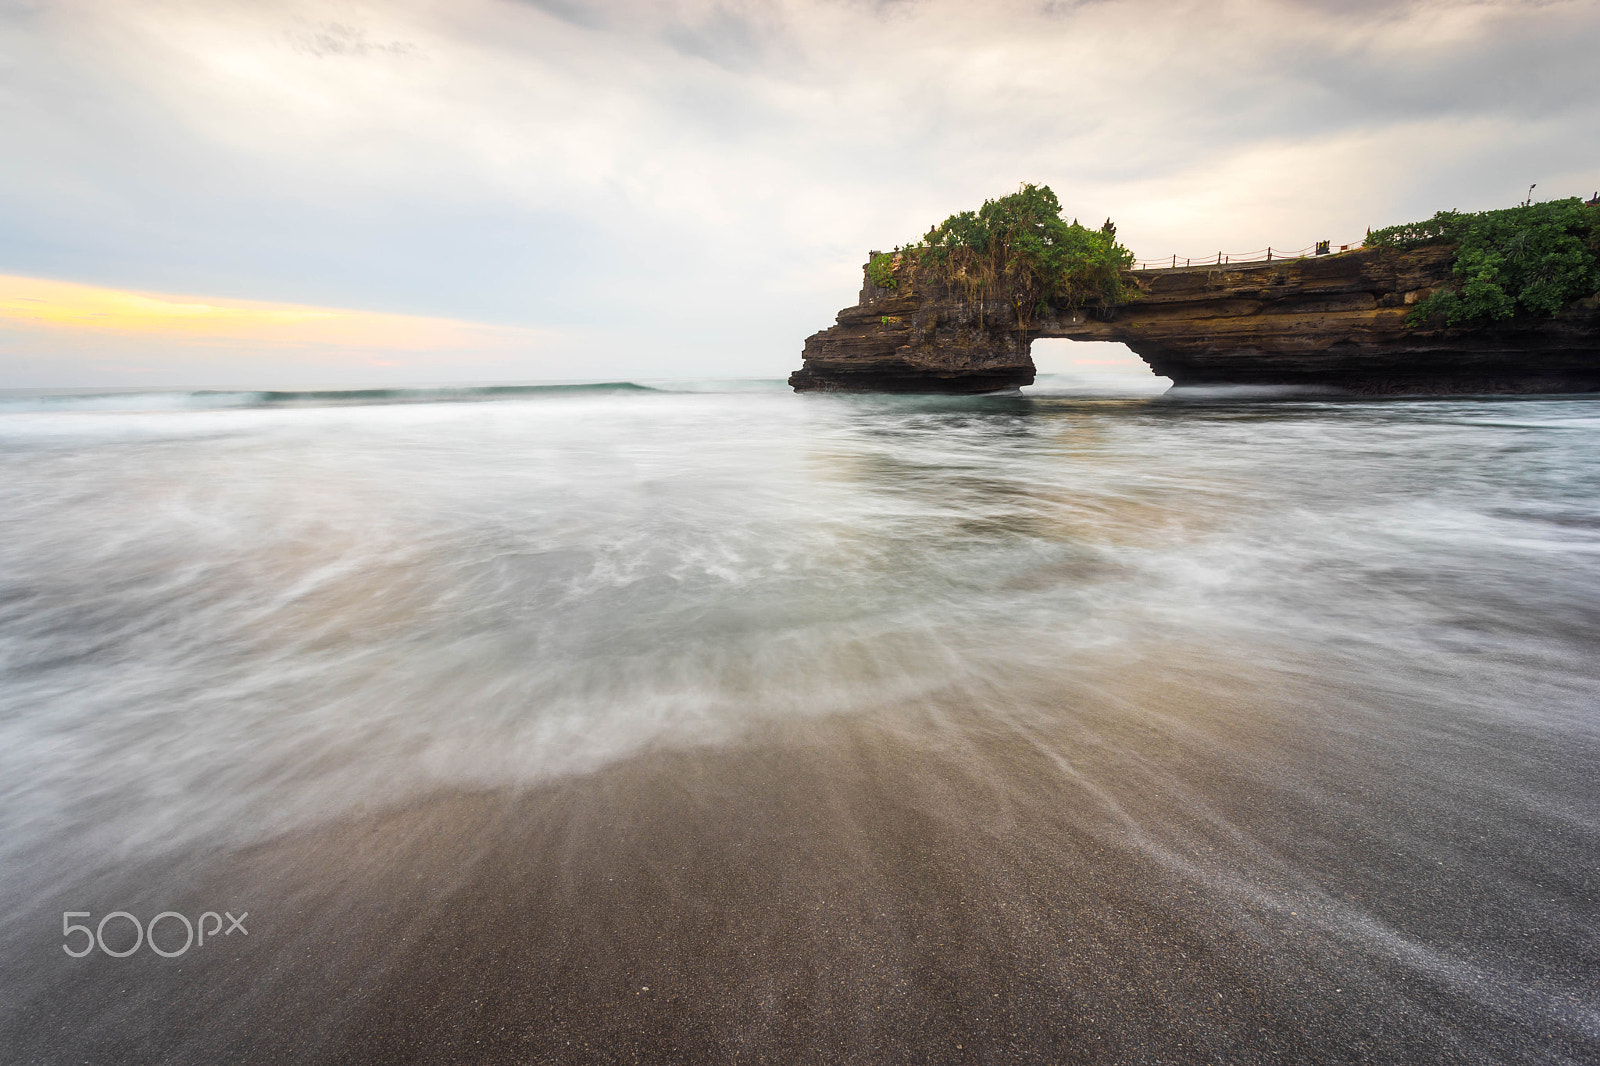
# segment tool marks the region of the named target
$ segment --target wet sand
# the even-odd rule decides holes
[[[327,822],[236,851],[213,851],[68,887],[19,923],[5,956],[7,1062],[1551,1062],[1600,1061],[1600,921],[1594,787],[1600,744],[1553,716],[1497,720],[1379,690],[1330,689],[1289,675],[1246,677],[1175,657],[987,696],[1011,709],[1005,720],[975,710],[971,692],[864,715],[764,726],[735,745],[651,752],[594,772],[523,790],[449,791]],[[55,926],[61,909],[116,909],[249,910],[248,930],[176,958],[64,958]]]

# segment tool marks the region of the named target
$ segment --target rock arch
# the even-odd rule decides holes
[[[1022,328],[1007,303],[966,301],[946,290],[891,289],[875,286],[866,273],[858,304],[840,312],[835,325],[806,339],[802,367],[788,379],[796,391],[870,391],[980,393],[1032,384],[1036,374],[1029,347],[1038,337],[1120,341],[1175,385],[1264,385],[1332,388],[1362,394],[1600,391],[1600,298],[1581,299],[1552,319],[1517,319],[1483,329],[1419,329],[1404,324],[1411,306],[1450,279],[1453,247],[1431,246],[1404,253],[1373,249],[1302,259],[1126,272],[1123,281],[1140,295],[1108,313],[1055,307]]]

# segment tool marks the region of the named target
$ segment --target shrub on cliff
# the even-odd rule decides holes
[[[884,253],[877,253],[871,257],[868,266],[868,276],[872,283],[881,288],[897,288],[898,284],[893,275],[893,271],[895,256]]]
[[[1027,329],[1036,313],[1054,305],[1076,308],[1088,302],[1110,307],[1125,299],[1120,272],[1133,263],[1132,253],[1118,243],[1110,220],[1099,231],[1064,221],[1056,194],[1047,186],[1023,184],[1017,193],[985,202],[978,211],[966,211],[951,216],[901,251],[903,266],[920,279],[946,285],[977,301],[1004,299],[1015,311],[1020,327]]]
[[[1571,301],[1600,289],[1600,212],[1573,198],[1473,214],[1445,211],[1427,221],[1374,230],[1365,245],[1405,250],[1429,244],[1448,243],[1457,245],[1452,271],[1458,280],[1455,288],[1438,291],[1419,304],[1406,321],[1415,326],[1434,319],[1449,325],[1471,325],[1512,318],[1517,312],[1550,317]]]

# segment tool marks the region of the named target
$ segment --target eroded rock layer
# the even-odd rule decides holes
[[[1453,248],[1438,245],[1404,253],[1374,249],[1306,259],[1126,272],[1124,281],[1139,297],[1111,310],[1054,308],[1023,325],[1009,303],[970,300],[944,287],[922,287],[898,271],[899,288],[882,288],[866,280],[857,305],[839,312],[837,324],[806,339],[802,367],[789,378],[796,391],[824,390],[977,393],[1031,384],[1035,373],[1028,346],[1037,338],[1120,341],[1178,386],[1231,385],[1297,386],[1369,394],[1600,391],[1600,295],[1577,301],[1551,319],[1518,319],[1484,328],[1422,329],[1404,324],[1412,305],[1449,281]]]

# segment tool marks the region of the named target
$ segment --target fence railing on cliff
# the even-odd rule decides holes
[[[1362,241],[1357,241],[1336,246],[1330,241],[1320,241],[1304,248],[1290,250],[1271,247],[1245,253],[1228,253],[1220,251],[1206,256],[1188,257],[1176,254],[1169,256],[1150,259],[1136,259],[1132,269],[1144,270],[1223,265],[1296,259],[1348,252],[1362,247]]]

